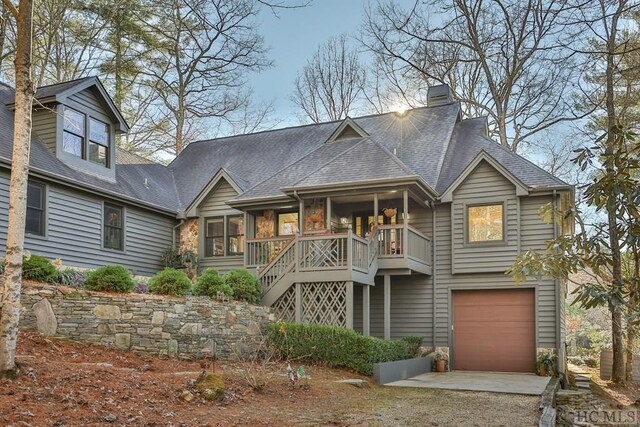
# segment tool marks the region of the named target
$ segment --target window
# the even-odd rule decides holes
[[[292,235],[298,233],[299,228],[298,225],[298,212],[292,212],[288,213],[278,213],[278,235],[282,236],[287,235]]]
[[[44,236],[45,234],[45,187],[43,184],[28,182],[27,199],[26,224],[25,229],[26,233]]]
[[[205,257],[220,256],[224,256],[224,217],[216,218],[207,219],[206,223],[205,246]]]
[[[89,160],[102,165],[108,168],[109,137],[109,125],[97,120],[90,118],[89,135]]]
[[[85,115],[74,110],[66,107],[64,109],[64,118],[63,135],[62,148],[64,152],[71,154],[77,157],[83,158],[83,153],[85,129]]]
[[[88,117],[88,128],[86,115],[68,107],[64,107],[64,118],[62,148],[63,151],[79,158],[101,165],[105,167],[109,167],[109,158],[111,134],[109,125],[92,117]]]
[[[227,219],[227,255],[242,255],[244,251],[244,216],[229,216]]]
[[[123,208],[118,206],[112,205],[105,203],[103,210],[103,247],[108,249],[123,250],[124,246]]]
[[[467,209],[468,233],[468,237],[467,241],[470,243],[487,242],[498,242],[504,240],[504,225],[503,216],[504,204],[492,204],[490,205],[469,206]]]

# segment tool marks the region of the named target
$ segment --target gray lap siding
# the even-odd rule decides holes
[[[61,258],[64,265],[86,268],[93,268],[108,264],[118,264],[127,267],[135,274],[152,275],[162,268],[160,259],[163,252],[172,246],[172,229],[176,222],[170,215],[164,215],[66,187],[56,183],[41,181],[47,185],[45,208],[46,236],[25,235],[25,249],[50,259]],[[102,248],[102,206],[105,201],[124,207],[125,233],[125,247],[123,251],[110,250]],[[9,188],[9,175],[3,170],[0,174],[0,244],[3,252],[6,242]]]

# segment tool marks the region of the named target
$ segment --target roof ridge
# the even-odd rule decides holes
[[[58,85],[73,83],[76,83],[87,79],[96,78],[97,80],[98,76],[97,75],[93,75],[91,76],[87,76],[59,82],[57,83],[52,83],[47,85],[37,86],[36,91],[39,89],[50,87]]]

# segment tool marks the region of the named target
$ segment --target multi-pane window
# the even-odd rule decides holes
[[[79,112],[68,107],[64,107],[64,119],[62,147],[63,151],[72,155],[104,166],[109,168],[110,127],[108,124]]]
[[[468,206],[467,210],[468,230],[468,243],[504,241],[504,204],[492,204],[486,205]]]
[[[224,256],[224,217],[212,218],[206,220],[205,247],[205,257],[220,256]]]
[[[121,207],[105,203],[103,213],[103,247],[108,249],[123,250],[124,246],[123,207]]]
[[[37,235],[45,235],[45,187],[43,184],[28,182],[27,201],[26,222],[25,229],[26,233]]]
[[[109,125],[97,120],[90,118],[89,125],[89,160],[95,163],[101,164],[108,167],[109,139]]]
[[[241,255],[244,251],[244,217],[240,215],[241,216],[227,216],[227,255]]]
[[[205,257],[242,255],[244,251],[244,217],[240,215],[210,218],[206,219],[205,226]]]
[[[64,108],[64,118],[63,135],[62,148],[65,152],[81,158],[83,158],[84,146],[85,125],[86,115],[69,108]]]

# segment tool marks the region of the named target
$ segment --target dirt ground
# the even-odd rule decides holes
[[[286,375],[286,364],[275,362],[257,365],[242,363],[218,362],[212,365],[197,361],[175,360],[44,337],[29,333],[21,333],[19,341],[19,359],[22,374],[14,381],[0,381],[0,426],[92,426],[96,425],[137,426],[431,426],[537,426],[539,397],[488,393],[396,388],[376,385],[372,380],[346,371],[314,366],[304,366],[309,378],[292,390]],[[223,375],[226,388],[222,399],[214,402],[206,401],[195,389],[194,384],[204,367]],[[365,388],[359,388],[334,381],[360,377],[369,383]],[[194,399],[187,403],[179,398],[187,389]],[[249,384],[255,380],[264,385],[260,391]]]

